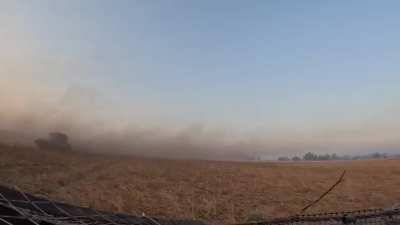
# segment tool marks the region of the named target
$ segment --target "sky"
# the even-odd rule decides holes
[[[151,0],[147,1],[121,0],[116,1],[44,0],[0,0],[0,116],[2,129],[30,130],[37,135],[54,130],[64,130],[83,143],[90,143],[94,146],[110,146],[127,139],[134,140],[123,145],[125,150],[140,154],[155,149],[154,154],[204,158],[223,157],[235,152],[273,157],[284,155],[302,154],[307,151],[355,154],[377,151],[397,151],[400,146],[400,121],[397,117],[400,111],[399,99],[400,95],[400,29],[399,1],[340,0],[336,1],[262,1],[210,0],[194,1],[179,0],[163,1]],[[173,154],[175,148],[195,148]],[[100,138],[104,143],[95,145]]]

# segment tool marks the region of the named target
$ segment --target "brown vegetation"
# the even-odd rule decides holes
[[[7,147],[0,147],[0,182],[7,185],[14,185],[25,191],[46,196],[51,199],[105,210],[137,214],[144,212],[148,215],[182,218],[193,218],[216,222],[242,222],[255,212],[266,218],[286,216],[299,213],[303,207],[314,200],[330,187],[343,170],[347,171],[345,180],[322,200],[307,211],[312,212],[347,210],[381,207],[389,207],[400,201],[400,162],[396,160],[316,162],[259,162],[255,163],[245,162],[224,162],[177,160],[137,159],[139,158],[93,155],[74,152],[59,152]]]

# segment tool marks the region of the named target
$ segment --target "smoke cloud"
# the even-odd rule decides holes
[[[64,132],[69,135],[74,149],[99,153],[126,154],[151,157],[173,158],[224,159],[242,160],[251,157],[258,144],[242,140],[234,140],[232,136],[222,131],[210,130],[203,125],[199,124],[177,127],[158,125],[152,125],[135,117],[134,109],[130,111],[130,117],[123,119],[124,115],[119,115],[118,110],[103,102],[95,90],[76,86],[68,87],[62,91],[48,87],[26,77],[22,79],[16,79],[8,77],[3,77],[0,87],[1,91],[0,96],[0,113],[1,127],[0,138],[26,145],[32,145],[35,138],[47,136],[48,132],[57,131]]]
[[[387,121],[380,119],[354,122],[332,126],[327,129],[319,129],[301,133],[280,133],[257,131],[245,134],[236,132],[232,130],[212,128],[207,124],[200,123],[188,124],[159,123],[147,120],[135,114],[135,107],[122,108],[111,102],[105,101],[99,90],[78,86],[61,86],[55,87],[27,76],[25,71],[12,70],[15,76],[2,76],[0,84],[0,141],[16,142],[25,145],[33,145],[33,140],[40,137],[46,137],[49,132],[57,131],[64,132],[70,136],[72,145],[75,150],[112,154],[126,154],[138,156],[168,158],[184,158],[226,160],[244,160],[260,155],[266,158],[274,158],[280,155],[293,155],[311,151],[322,153],[359,153],[371,151],[396,151],[399,145],[398,125],[389,119]],[[1,75],[11,72],[3,70],[8,66],[1,66]]]

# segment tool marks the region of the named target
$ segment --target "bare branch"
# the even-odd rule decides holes
[[[303,213],[309,208],[320,201],[323,198],[330,192],[339,184],[345,180],[343,179],[345,175],[346,171],[347,170],[344,170],[339,179],[325,192],[317,199],[302,209],[301,212]]]

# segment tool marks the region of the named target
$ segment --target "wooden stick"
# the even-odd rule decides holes
[[[309,208],[315,204],[317,203],[330,192],[339,184],[345,180],[343,179],[345,175],[346,171],[345,169],[336,183],[334,184],[325,192],[317,199],[302,209],[301,212],[303,213]]]

